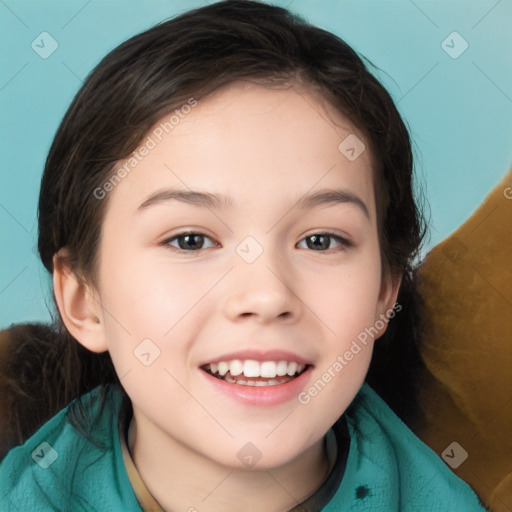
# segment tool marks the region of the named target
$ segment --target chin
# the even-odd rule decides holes
[[[307,451],[308,447],[302,446],[296,443],[292,446],[283,446],[281,439],[275,439],[271,441],[267,438],[266,442],[251,441],[237,442],[232,440],[226,448],[226,452],[211,454],[211,459],[228,468],[234,470],[261,471],[275,470],[284,466],[292,462]],[[281,448],[276,450],[276,445]],[[235,456],[233,458],[233,452],[235,452]]]

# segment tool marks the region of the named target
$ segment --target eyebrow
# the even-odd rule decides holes
[[[344,204],[342,203],[352,204],[356,206],[363,212],[366,217],[370,220],[369,210],[363,200],[355,194],[345,189],[339,189],[335,190],[324,190],[299,198],[295,206],[300,209],[311,209],[318,206],[327,206],[333,204]]]
[[[231,199],[225,196],[212,194],[207,192],[203,192],[190,190],[186,190],[166,189],[153,194],[138,207],[138,210],[142,210],[150,206],[160,203],[164,203],[176,200],[196,206],[209,208],[224,209],[232,205]]]
[[[225,209],[233,205],[232,199],[223,195],[218,195],[206,192],[190,190],[164,189],[153,194],[142,203],[138,208],[139,211],[160,203],[166,203],[175,200],[196,206],[217,209]],[[352,204],[358,207],[369,220],[370,218],[369,211],[363,200],[355,194],[345,189],[331,189],[320,191],[309,195],[301,196],[291,209],[296,208],[303,210],[310,209],[321,206],[327,206],[333,204]]]

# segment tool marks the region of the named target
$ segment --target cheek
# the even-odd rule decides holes
[[[202,281],[179,265],[171,266],[167,261],[145,261],[144,255],[137,257],[123,256],[116,258],[104,258],[102,265],[103,269],[101,283],[103,305],[127,330],[143,336],[160,338],[166,333],[180,320],[207,289],[206,283]]]
[[[194,338],[198,323],[190,322],[187,313],[206,290],[201,291],[201,286],[190,286],[196,282],[181,270],[145,263],[140,257],[131,259],[118,253],[117,258],[106,258],[102,260],[101,286],[104,311],[104,330],[108,343],[108,349],[118,376],[134,404],[143,405],[145,409],[162,408],[159,396],[164,389],[167,395],[173,396],[174,407],[185,407],[189,396],[184,393],[178,382],[187,382],[187,355],[189,348],[189,340]]]
[[[310,295],[321,320],[335,332],[335,336],[345,339],[349,336],[356,336],[363,329],[373,324],[375,320],[381,285],[380,260],[372,253],[358,255],[350,265],[341,265],[337,268],[333,268],[322,276],[316,279],[316,286],[309,285]]]
[[[371,360],[375,335],[372,330],[376,319],[376,309],[380,288],[380,273],[372,258],[361,258],[357,265],[330,274],[329,279],[323,280],[322,285],[314,288],[310,296],[322,322],[325,326],[321,358],[316,369],[315,378],[299,397],[299,401],[304,408],[305,414],[324,419],[325,425],[332,424],[349,405],[363,383]]]
[[[152,359],[154,353],[158,356],[150,366],[154,369],[163,366],[165,361],[179,372],[185,372],[187,368],[187,355],[209,311],[205,310],[210,301],[204,300],[209,291],[219,278],[219,271],[212,268],[200,269],[193,265],[171,265],[165,255],[158,254],[157,258],[152,255],[137,254],[131,258],[129,250],[126,254],[112,251],[110,256],[103,257],[100,275],[101,298],[105,313],[104,317],[105,331],[111,355],[119,375],[123,375],[133,368],[134,361],[136,369],[140,369],[136,357],[149,352]],[[105,250],[105,255],[110,254]]]

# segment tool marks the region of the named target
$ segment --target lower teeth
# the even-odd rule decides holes
[[[228,374],[223,377],[214,376],[229,383],[234,383],[239,385],[252,386],[273,386],[282,384],[291,381],[294,377],[279,377],[275,379],[255,380],[249,379],[242,376],[234,377]]]
[[[254,381],[250,380],[246,381],[239,380],[232,378],[228,379],[224,379],[226,382],[240,384],[238,385],[253,386],[273,386],[278,385],[283,383],[276,380],[260,381]]]

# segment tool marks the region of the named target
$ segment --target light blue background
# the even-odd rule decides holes
[[[286,0],[271,2],[289,8],[314,23],[339,35],[382,70],[376,74],[390,91],[409,126],[415,145],[417,171],[430,203],[431,217],[431,238],[426,247],[432,247],[452,232],[473,212],[510,166],[512,153],[512,3],[506,0],[410,1]],[[0,328],[16,322],[50,319],[48,308],[53,309],[49,277],[39,261],[36,253],[37,234],[36,209],[40,179],[46,155],[59,122],[84,78],[105,54],[127,38],[166,18],[208,2],[199,0],[132,0],[53,0],[9,0],[0,4],[1,63],[0,68],[1,159],[0,180]],[[441,48],[441,42],[455,30],[470,44],[468,48],[458,59],[453,59]],[[58,43],[58,48],[48,59],[42,59],[30,45],[43,32],[48,32]]]

